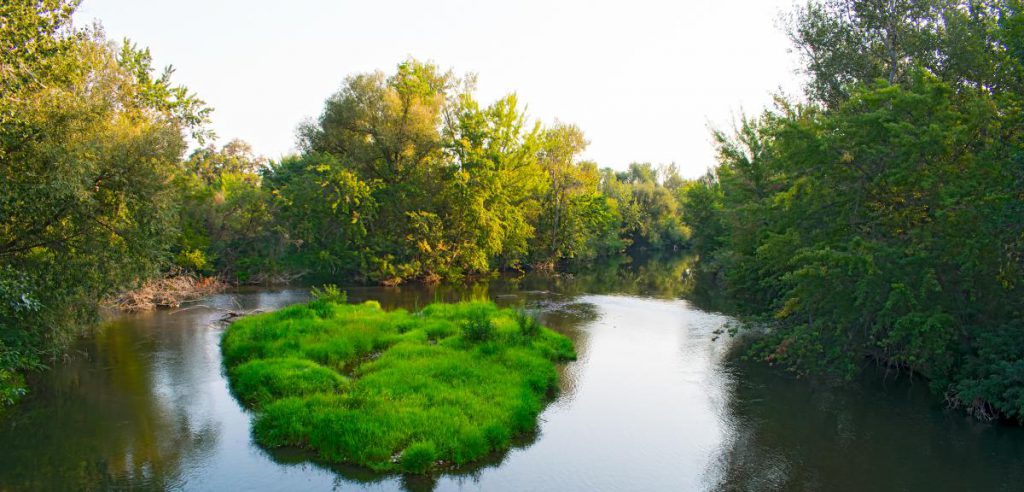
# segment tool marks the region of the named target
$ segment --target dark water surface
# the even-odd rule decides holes
[[[547,325],[574,338],[580,359],[562,367],[562,391],[542,414],[537,434],[523,438],[513,450],[462,474],[422,478],[377,475],[358,469],[334,467],[312,461],[302,450],[263,450],[250,437],[250,415],[229,393],[220,361],[221,309],[273,309],[306,299],[305,289],[227,293],[185,309],[116,317],[79,345],[78,354],[49,372],[34,376],[30,397],[0,418],[0,490],[186,489],[191,490],[591,490],[1024,490],[1024,429],[975,422],[935,401],[923,383],[868,375],[861,382],[839,389],[813,384],[734,357],[729,337],[714,338],[730,318],[702,310],[689,300],[694,286],[683,280],[686,262],[654,262],[639,266],[619,266],[573,277],[501,279],[459,287],[351,288],[350,301],[375,299],[388,308],[414,309],[435,300],[486,299],[538,309]]]

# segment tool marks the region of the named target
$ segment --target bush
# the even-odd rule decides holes
[[[487,312],[479,310],[470,314],[463,324],[463,333],[466,339],[472,342],[485,342],[495,337],[496,330]]]
[[[27,391],[23,376],[19,374],[6,369],[0,368],[0,408],[7,405],[11,405],[18,401]]]
[[[315,300],[339,304],[343,304],[347,302],[347,293],[340,290],[335,284],[324,284],[321,288],[313,287],[310,291],[311,297]]]
[[[990,420],[1003,416],[1024,424],[1024,340],[1024,322],[1018,320],[1001,325],[985,328],[975,342],[976,354],[968,357],[959,379],[952,384],[952,396],[957,404],[964,406],[969,413],[984,420]]]
[[[524,337],[531,338],[535,337],[540,333],[541,325],[535,314],[529,312],[524,309],[516,310],[516,321],[519,327],[521,333]]]

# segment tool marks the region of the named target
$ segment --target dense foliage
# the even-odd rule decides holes
[[[418,474],[439,466],[459,466],[510,446],[512,437],[533,430],[544,399],[558,386],[555,362],[576,358],[570,339],[543,327],[530,315],[484,303],[432,304],[416,314],[402,310],[385,312],[374,301],[359,305],[344,304],[338,296],[327,291],[309,304],[292,306],[273,313],[243,318],[232,325],[224,335],[222,348],[233,391],[243,401],[257,409],[253,435],[264,446],[308,446],[326,460],[356,464],[381,471],[394,469]]]
[[[93,319],[97,301],[139,278],[157,272],[169,236],[167,226],[172,195],[165,183],[173,176],[184,151],[186,131],[194,130],[199,137],[208,110],[184,88],[170,85],[170,70],[154,78],[148,53],[127,43],[120,46],[109,43],[98,29],[73,30],[68,23],[75,4],[66,2],[14,0],[0,5],[0,260],[0,404],[12,402],[24,391],[19,370],[41,366],[47,354],[59,354],[80,326]]]
[[[689,233],[679,217],[677,188],[683,183],[673,167],[656,168],[649,164],[633,164],[628,172],[615,173],[580,158],[588,143],[578,126],[557,123],[549,127],[529,123],[514,94],[483,107],[472,98],[472,78],[459,78],[432,65],[408,59],[391,76],[375,73],[349,77],[341,90],[327,100],[322,116],[300,127],[301,154],[270,163],[260,163],[239,143],[196,151],[180,181],[184,198],[181,241],[177,248],[177,264],[185,269],[224,273],[239,281],[252,282],[298,275],[331,280],[340,278],[395,284],[411,280],[434,281],[527,267],[553,269],[564,263],[617,254],[630,247],[671,252],[684,246]]]
[[[767,335],[758,345],[762,357],[804,373],[851,377],[867,358],[927,375],[936,391],[979,416],[1024,419],[1024,158],[1022,150],[1022,14],[1019,2],[935,1],[833,1],[812,3],[793,16],[792,36],[807,62],[809,102],[795,103],[780,99],[776,109],[741,124],[734,135],[718,134],[720,163],[707,177],[685,186],[682,205],[704,268],[718,273],[738,308],[757,319]]]

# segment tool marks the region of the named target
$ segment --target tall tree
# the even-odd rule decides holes
[[[166,184],[176,170],[185,146],[185,133],[194,128],[198,137],[209,110],[184,87],[170,85],[169,72],[153,78],[149,55],[127,43],[118,51],[97,31],[75,31],[69,24],[76,2],[29,2],[16,0],[0,6],[0,43],[8,44],[1,55],[3,120],[0,124],[0,363],[0,399],[13,400],[13,371],[39,364],[44,354],[60,352],[80,324],[93,318],[98,300],[152,272],[167,249],[170,192]]]
[[[472,79],[459,79],[451,72],[442,72],[435,65],[414,60],[409,60],[400,64],[396,73],[389,77],[380,72],[358,75],[347,79],[342,90],[327,100],[324,110],[318,121],[300,128],[300,146],[307,152],[330,154],[370,186],[374,202],[389,205],[376,210],[376,214],[365,222],[371,249],[381,254],[373,260],[376,278],[396,281],[422,273],[415,259],[419,253],[418,245],[406,238],[419,226],[414,220],[424,212],[430,213],[430,203],[439,192],[440,180],[446,164],[442,133],[443,125],[452,120],[459,102],[458,91],[472,87]]]
[[[452,247],[449,253],[460,268],[475,272],[486,272],[495,267],[491,260],[501,261],[506,266],[517,266],[528,250],[528,242],[534,235],[534,228],[531,221],[538,211],[535,195],[545,184],[537,160],[539,125],[528,123],[515,95],[509,95],[482,109],[469,95],[462,95],[455,124],[449,128],[445,137],[452,160],[446,169],[444,181],[445,185],[437,203],[437,216],[449,230],[447,243]],[[436,244],[427,248],[438,249]]]
[[[791,16],[789,31],[795,45],[804,58],[809,81],[807,91],[809,96],[832,107],[848,97],[856,83],[870,84],[880,79],[892,84],[908,82],[916,67],[922,67],[956,87],[984,87],[994,91],[1014,90],[1014,68],[1005,62],[1006,52],[998,41],[998,24],[1011,10],[1013,2],[980,0],[829,0],[820,2],[810,2]]]
[[[600,175],[595,163],[580,160],[580,156],[588,144],[582,131],[575,125],[557,124],[543,132],[540,156],[540,163],[547,175],[548,188],[541,198],[543,212],[538,221],[538,246],[535,250],[537,265],[550,269],[561,259],[593,256],[594,251],[590,251],[591,239],[602,232],[613,216],[606,200],[600,193]]]
[[[683,193],[684,217],[691,226],[703,228],[696,236],[705,268],[716,270],[739,309],[769,329],[759,343],[761,356],[799,372],[851,377],[867,358],[928,376],[934,389],[980,417],[1008,416],[1024,421],[1024,389],[1020,376],[1024,363],[1021,240],[1024,235],[1024,200],[1020,157],[1022,122],[1019,91],[1021,67],[1016,48],[1019,2],[814,2],[798,12],[796,43],[807,51],[810,104],[778,102],[776,109],[743,124],[731,135],[717,133],[719,165],[710,177],[690,185]]]

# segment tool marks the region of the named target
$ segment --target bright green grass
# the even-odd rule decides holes
[[[238,320],[224,334],[222,349],[232,388],[239,399],[257,410],[253,434],[260,444],[271,447],[290,445],[310,448],[329,461],[358,464],[379,471],[424,472],[466,464],[493,451],[508,449],[513,436],[533,430],[544,400],[557,384],[556,362],[576,358],[571,340],[510,309],[499,309],[492,303],[434,304],[417,313],[383,311],[376,302],[352,305],[320,300]]]

